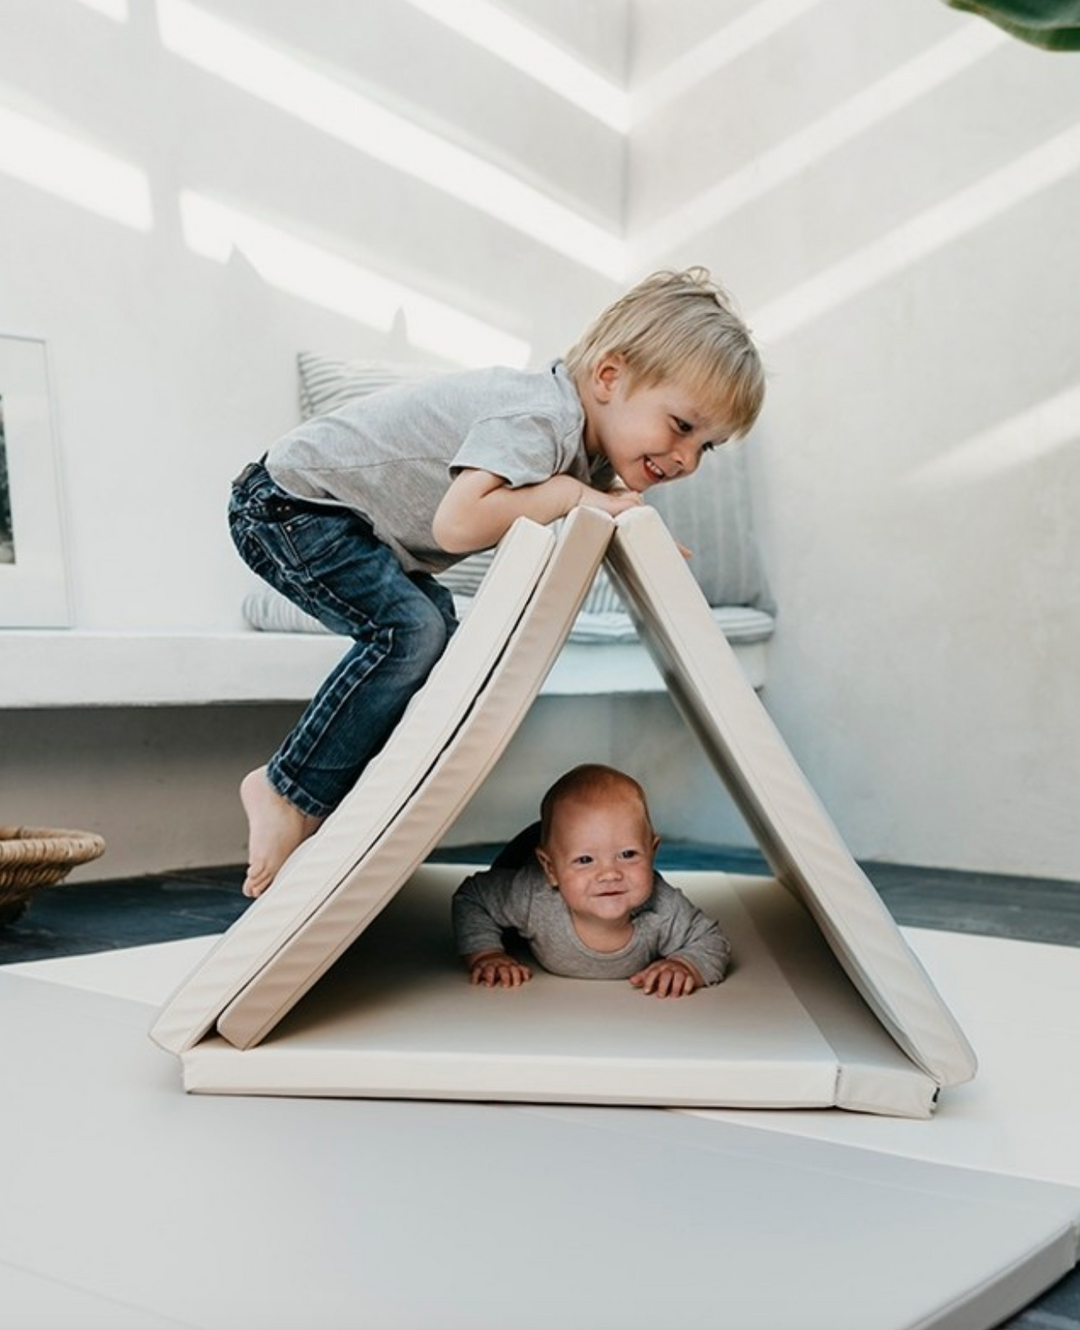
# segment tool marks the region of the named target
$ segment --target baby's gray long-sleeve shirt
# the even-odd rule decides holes
[[[658,874],[654,874],[653,891],[648,901],[632,914],[633,935],[628,945],[616,952],[598,952],[586,946],[578,936],[562,895],[548,883],[539,866],[527,865],[518,869],[494,869],[468,877],[454,894],[452,909],[457,951],[462,955],[502,948],[504,930],[513,929],[528,943],[537,961],[549,972],[568,977],[595,979],[629,979],[656,959],[677,957],[692,963],[708,986],[722,981],[730,963],[730,944],[718,925]]]

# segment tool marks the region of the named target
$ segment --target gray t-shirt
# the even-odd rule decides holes
[[[471,467],[499,475],[513,488],[539,483],[561,472],[606,489],[612,475],[603,458],[591,468],[584,446],[584,412],[576,389],[562,361],[556,361],[537,371],[520,371],[502,367],[428,376],[354,399],[332,413],[308,420],[271,447],[265,464],[274,482],[296,497],[347,507],[363,515],[408,571],[440,572],[464,556],[448,554],[437,546],[431,533],[434,514],[456,473]]]
[[[724,978],[730,962],[730,944],[717,924],[656,873],[651,898],[632,914],[633,935],[628,945],[616,952],[597,952],[580,941],[562,895],[548,883],[541,869],[530,864],[518,869],[493,869],[468,877],[457,890],[451,903],[457,951],[462,955],[503,947],[503,932],[511,928],[527,941],[537,961],[548,971],[567,977],[594,979],[626,979],[658,958],[680,957],[695,965],[706,984],[717,984]]]

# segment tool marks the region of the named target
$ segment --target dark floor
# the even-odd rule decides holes
[[[38,890],[24,915],[0,928],[0,964],[94,952],[222,932],[249,904],[238,892],[244,874],[241,866],[210,869],[193,869],[126,880],[81,883],[78,876],[58,886]],[[1080,947],[1080,881],[1059,881],[868,863],[862,865],[898,924]],[[1080,1267],[1008,1324],[1008,1330],[1080,1330]],[[754,873],[768,870],[755,851],[676,843],[662,845],[657,864],[663,870],[702,868]],[[438,852],[431,857],[446,862],[489,862],[500,847],[482,845]]]
[[[77,871],[69,882],[37,891],[23,916],[0,930],[0,964],[113,949],[223,931],[249,904],[238,892],[244,869],[233,867],[192,869],[125,880],[81,883]],[[899,924],[1073,946],[1080,946],[1080,881],[1058,881],[866,863],[862,866]],[[710,869],[766,874],[767,866],[756,851],[675,842],[662,844],[658,859],[660,869]],[[431,858],[447,862],[489,862],[501,846],[477,845],[437,851]]]

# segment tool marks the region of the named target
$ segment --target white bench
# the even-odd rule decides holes
[[[22,630],[6,630],[0,641],[0,709],[171,706],[241,703],[304,702],[312,696],[343,650],[343,640],[327,635],[246,631],[231,633],[148,633]],[[643,647],[635,642],[588,644],[567,642],[543,688],[543,694],[561,696],[663,692],[664,682]],[[766,641],[735,645],[737,655],[755,688],[765,683]]]

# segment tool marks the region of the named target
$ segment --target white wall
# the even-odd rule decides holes
[[[230,548],[222,516],[230,477],[297,420],[295,356],[299,349],[456,363],[491,358],[454,330],[425,345],[414,308],[420,299],[433,300],[521,343],[523,359],[538,361],[562,350],[582,322],[618,288],[612,276],[491,215],[506,190],[458,196],[423,179],[434,155],[390,135],[420,130],[551,199],[599,234],[600,261],[617,261],[623,179],[621,136],[402,0],[325,0],[304,7],[281,0],[133,0],[123,22],[75,0],[7,0],[0,60],[0,110],[19,117],[0,172],[0,331],[44,336],[52,358],[64,462],[76,625],[80,628],[236,628],[246,574]],[[228,263],[204,256],[189,230],[210,205],[236,215],[246,250],[268,281],[237,255]],[[610,47],[597,43],[590,6],[554,8],[558,37],[622,65],[625,24]],[[84,160],[92,150],[124,165],[132,182],[87,202],[63,151]],[[395,304],[349,291],[350,267],[401,285],[406,327],[391,327]],[[391,145],[404,170],[356,147],[386,111],[391,125],[374,133],[375,147]],[[511,213],[533,228],[528,200],[508,199]],[[282,242],[307,246],[298,263],[280,255]],[[345,266],[317,291],[326,259]],[[250,235],[252,224],[269,228],[277,249]]]
[[[65,512],[76,630],[239,630],[241,597],[253,581],[231,548],[223,519],[230,478],[297,420],[295,356],[299,349],[455,365],[495,358],[469,334],[515,339],[505,358],[537,362],[559,353],[620,286],[623,134],[405,0],[201,0],[6,0],[0,58],[0,332],[45,337],[50,352],[65,483]],[[287,726],[288,707],[216,708],[212,711],[0,712],[0,823],[89,827],[105,834],[109,849],[83,878],[243,859],[245,827],[234,791],[238,775],[271,752]],[[519,0],[503,8],[607,80],[623,79],[626,50],[625,3]],[[477,325],[425,336],[427,300]],[[204,235],[215,208],[238,228],[244,256]],[[400,288],[399,296],[365,288],[372,277]],[[476,168],[499,176],[471,183]]]
[[[669,7],[634,4],[633,78],[645,84],[681,50],[712,59],[708,75],[655,106],[631,136],[630,236],[654,259],[708,262],[728,280],[763,339],[771,373],[770,400],[752,446],[758,524],[780,616],[766,695],[770,711],[857,854],[900,862],[1075,877],[1080,869],[1080,688],[1080,448],[1080,60],[1037,52],[937,3],[682,3]],[[755,43],[765,18],[800,11]]]
[[[230,548],[222,517],[230,476],[296,419],[296,350],[453,363],[479,354],[462,334],[423,342],[422,297],[516,340],[532,362],[558,352],[626,280],[660,263],[706,262],[728,282],[763,339],[772,377],[768,409],[750,447],[759,530],[780,615],[765,698],[791,746],[858,855],[941,866],[1076,876],[1080,725],[1076,460],[1080,62],[1026,49],[932,0],[869,6],[854,0],[594,0],[503,0],[501,8],[612,83],[631,78],[638,116],[626,135],[405,0],[202,0],[7,0],[0,58],[0,331],[47,337],[54,369],[77,629],[235,629],[248,576]],[[182,716],[38,714],[38,726],[0,711],[0,821],[97,826],[111,843],[100,874],[240,859],[243,826],[231,795],[236,775],[277,738],[281,709],[260,708],[184,723]],[[668,834],[744,837],[688,737],[675,743],[665,698],[593,717],[595,745],[649,771]],[[501,183],[463,186],[468,162],[432,183],[447,144],[502,172]],[[538,710],[525,737],[561,762],[560,718]],[[394,320],[395,301],[354,294],[365,273],[397,284],[407,317]],[[663,729],[663,745],[641,752],[642,713]],[[224,217],[248,253],[225,262]],[[151,829],[184,818],[187,835],[155,837]],[[390,130],[365,139],[381,110],[393,113]],[[437,146],[411,147],[409,129],[434,134]],[[69,765],[64,748],[98,755]],[[513,182],[538,191],[523,207]]]

